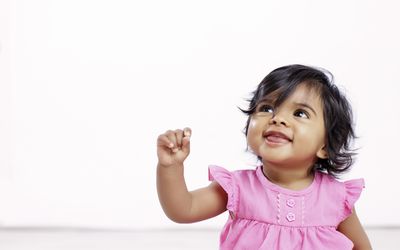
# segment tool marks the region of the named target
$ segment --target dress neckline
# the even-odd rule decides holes
[[[307,187],[301,190],[293,190],[282,187],[276,184],[271,182],[264,174],[262,168],[264,166],[258,166],[256,170],[257,176],[259,180],[266,188],[282,193],[295,196],[304,195],[312,191],[316,185],[320,182],[321,176],[320,172],[319,171],[315,171],[313,180],[311,184]]]

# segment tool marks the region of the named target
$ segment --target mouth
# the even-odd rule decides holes
[[[291,139],[285,134],[281,132],[275,131],[269,131],[265,133],[264,132],[263,136],[267,142],[267,143],[272,144],[284,144],[292,142],[292,139]]]

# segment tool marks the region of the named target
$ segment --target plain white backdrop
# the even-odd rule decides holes
[[[186,163],[186,181],[191,190],[208,184],[207,165],[218,164],[231,170],[255,167],[256,158],[246,152],[246,142],[242,131],[247,118],[237,109],[246,105],[245,100],[265,75],[279,66],[298,63],[327,68],[335,75],[337,84],[345,91],[354,107],[359,155],[352,171],[342,179],[365,177],[366,187],[356,207],[363,224],[371,226],[400,225],[399,153],[400,103],[399,93],[400,47],[398,3],[394,1],[310,1],[160,1],[86,0],[54,1],[2,0],[0,4],[0,225],[6,227],[44,226],[51,227],[132,228],[136,229],[180,227],[167,219],[159,206],[155,185],[156,155],[156,137],[165,130],[190,126],[193,131],[191,154]],[[188,227],[222,227],[227,214],[215,218]]]

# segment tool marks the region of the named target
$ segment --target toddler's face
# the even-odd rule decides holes
[[[317,158],[326,158],[327,156],[324,148],[325,144],[325,130],[323,112],[323,107],[318,92],[311,88],[306,84],[300,84],[286,100],[280,105],[274,108],[275,96],[267,96],[257,105],[256,112],[251,115],[247,136],[248,145],[254,153],[262,158],[264,166],[271,164],[277,166],[291,168],[309,168],[316,162]]]

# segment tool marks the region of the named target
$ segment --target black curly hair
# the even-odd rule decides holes
[[[328,70],[295,64],[281,67],[274,70],[265,77],[260,83],[257,88],[252,94],[252,98],[248,100],[249,104],[248,109],[239,109],[249,116],[244,130],[245,135],[247,136],[251,115],[256,112],[257,105],[262,101],[264,97],[272,94],[278,96],[274,104],[276,108],[287,99],[300,84],[306,84],[312,89],[316,90],[320,97],[323,106],[324,118],[324,122],[326,133],[325,137],[326,143],[325,149],[328,155],[327,159],[321,159],[320,157],[314,165],[314,169],[323,172],[325,172],[334,177],[336,177],[350,168],[354,160],[355,152],[351,147],[351,143],[355,137],[352,110],[349,102],[333,82],[333,76]],[[257,156],[259,160],[262,160],[260,156]]]

